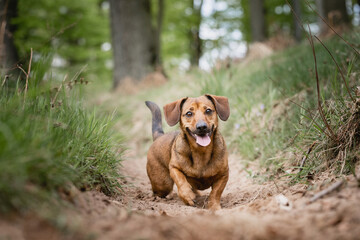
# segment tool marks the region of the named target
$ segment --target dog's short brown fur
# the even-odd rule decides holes
[[[161,114],[159,107],[154,103],[146,101],[146,104],[151,110],[153,117],[153,123],[152,128],[154,141],[148,152],[147,159],[147,171],[152,187],[154,194],[163,197],[172,192],[174,181],[178,189],[178,194],[184,203],[193,206],[197,194],[197,190],[202,190],[212,187],[207,206],[209,210],[216,210],[220,209],[220,198],[228,180],[229,169],[228,168],[228,155],[225,142],[218,129],[218,115],[221,120],[227,121],[230,113],[230,110],[227,98],[213,95],[207,95],[196,98],[183,98],[179,100],[168,104],[164,106],[164,112],[167,123],[171,126],[173,126],[180,122],[180,132],[173,132],[165,134],[162,129]],[[201,136],[205,143],[197,140]]]

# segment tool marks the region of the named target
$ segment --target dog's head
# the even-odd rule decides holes
[[[170,126],[175,126],[180,120],[180,127],[189,137],[199,145],[205,147],[211,143],[212,136],[218,125],[218,115],[221,120],[226,121],[230,114],[230,110],[228,100],[226,97],[211,95],[206,95],[196,98],[183,98],[164,106],[165,119]]]

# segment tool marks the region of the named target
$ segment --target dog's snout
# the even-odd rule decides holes
[[[196,125],[196,129],[200,131],[203,131],[207,129],[208,128],[207,124],[203,121],[199,121]]]

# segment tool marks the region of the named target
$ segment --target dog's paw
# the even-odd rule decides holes
[[[209,202],[207,206],[207,209],[214,212],[215,211],[220,210],[221,208],[220,203],[217,203]]]
[[[196,195],[192,190],[191,188],[187,187],[183,187],[178,190],[179,196],[185,204],[192,206],[196,205],[195,204],[195,201]]]

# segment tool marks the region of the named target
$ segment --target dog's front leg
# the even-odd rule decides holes
[[[190,185],[186,179],[185,175],[178,169],[174,167],[170,167],[170,175],[171,177],[174,181],[177,186],[179,196],[185,204],[192,206],[194,206],[194,202],[196,197],[196,195],[192,189],[191,185]]]
[[[220,203],[220,199],[223,191],[227,183],[229,175],[228,171],[227,170],[224,174],[220,175],[220,177],[216,180],[212,186],[212,190],[209,196],[209,199],[207,207],[209,210],[214,211],[221,209]]]

